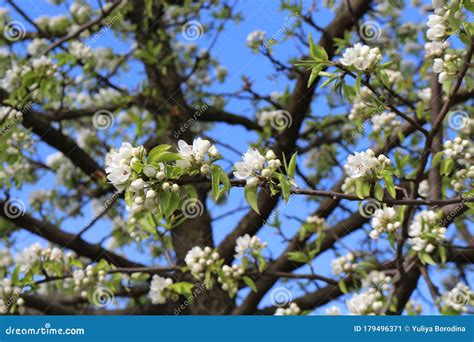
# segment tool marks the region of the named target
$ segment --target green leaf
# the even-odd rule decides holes
[[[379,201],[381,201],[383,200],[384,190],[382,186],[378,183],[376,183],[375,186],[374,194],[376,199]]]
[[[345,294],[348,293],[348,290],[346,285],[344,279],[340,279],[342,280],[339,280],[338,284],[339,288],[341,291],[341,292]]]
[[[454,160],[452,159],[444,159],[441,164],[440,173],[443,175],[448,175],[451,171],[454,166]]]
[[[212,190],[213,196],[215,200],[218,200],[220,194],[220,190],[219,181],[220,183],[221,170],[218,168],[214,167],[212,171],[211,178]]]
[[[194,286],[194,284],[187,282],[178,282],[169,286],[170,289],[176,293],[182,295],[186,297],[191,297],[192,295],[192,290]]]
[[[253,210],[259,214],[260,214],[257,203],[257,187],[255,186],[253,187],[245,187],[244,190],[244,196],[247,202]]]
[[[444,246],[439,246],[438,249],[442,265],[443,264],[445,264],[447,259],[447,257],[446,250]]]
[[[246,276],[245,276],[242,278],[244,282],[247,286],[249,286],[256,294],[257,290],[256,286],[254,282],[250,277]]]
[[[297,153],[294,153],[292,156],[288,165],[288,169],[287,171],[290,178],[294,179],[294,177],[296,166],[296,161]]]
[[[311,71],[310,77],[308,81],[307,87],[309,88],[313,83],[318,76],[320,71],[322,70],[322,66],[312,67],[312,73]]]
[[[155,147],[149,152],[148,157],[150,161],[154,161],[157,156],[164,152],[168,151],[171,147],[172,146],[168,145],[164,144],[165,145],[160,145]]]
[[[396,198],[396,192],[393,180],[391,176],[386,175],[384,178],[384,182],[388,192],[394,198]]]
[[[155,162],[162,162],[164,163],[178,160],[182,159],[180,155],[176,153],[170,152],[161,152],[160,154],[156,154],[152,160],[150,161]]]
[[[288,260],[297,262],[302,263],[306,263],[310,260],[308,260],[308,256],[303,252],[293,251],[295,252],[288,252],[287,255]]]
[[[361,199],[365,199],[363,190],[364,184],[364,180],[360,178],[357,178],[355,182],[356,186],[356,195]]]
[[[435,261],[434,261],[429,253],[424,252],[420,252],[418,255],[420,260],[421,260],[423,264],[425,264],[436,265]]]
[[[324,48],[315,44],[312,38],[311,34],[308,34],[308,39],[310,47],[310,54],[314,59],[318,59],[323,61],[327,61],[328,60],[328,56]]]
[[[281,190],[282,196],[286,202],[290,196],[291,185],[289,181],[284,175],[280,174],[278,176],[280,182],[279,183],[280,188]]]
[[[442,151],[438,151],[440,152],[437,152],[434,156],[432,160],[431,166],[434,167],[440,162],[444,154],[444,152]]]

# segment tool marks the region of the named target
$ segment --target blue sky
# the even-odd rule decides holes
[[[257,29],[266,31],[269,36],[278,31],[289,16],[287,12],[282,13],[278,10],[279,2],[271,0],[253,1],[248,0],[239,2],[238,9],[243,12],[244,20],[239,24],[229,23],[212,52],[229,71],[229,76],[224,84],[217,84],[211,87],[210,91],[232,93],[242,88],[241,75],[249,75],[254,82],[253,89],[262,94],[270,94],[273,90],[284,91],[287,86],[292,90],[292,84],[283,75],[272,80],[266,76],[274,71],[271,63],[263,56],[253,53],[246,46],[246,38],[249,33]],[[286,219],[284,215],[294,215],[303,219],[316,208],[316,204],[303,197],[294,198],[285,205],[280,207],[280,218],[285,235],[293,236],[301,225],[298,221]],[[256,141],[256,135],[251,133],[240,127],[218,124],[207,134],[216,139],[229,144],[244,153],[250,142]],[[51,6],[45,1],[30,0],[18,2],[32,17],[64,13],[64,8]],[[213,218],[244,204],[242,189],[233,189],[225,206],[219,206],[208,200],[208,208]],[[241,211],[218,221],[214,225],[214,240],[217,245],[233,228],[246,211]],[[269,242],[271,255],[276,258],[285,246],[271,227],[264,227],[258,234],[262,239]],[[58,187],[52,175],[48,175],[35,184],[26,186],[16,194],[27,202],[28,194],[34,189],[46,189]],[[97,41],[95,47],[101,46],[112,47],[119,53],[129,50],[129,44],[119,41],[108,32]],[[247,101],[231,100],[226,109],[231,112],[253,118],[255,114],[252,107]],[[101,221],[84,236],[88,241],[97,242],[110,231],[110,221]],[[137,64],[133,64],[131,70],[126,74],[116,79],[116,83],[123,85],[133,85],[143,77],[141,67]],[[330,262],[334,254],[330,251],[321,255],[313,266],[317,274],[331,275]],[[63,229],[72,232],[78,232],[89,220],[92,215],[89,207],[81,219],[68,220],[61,225]],[[294,43],[291,39],[276,48],[275,53],[280,60],[299,55],[294,48]],[[19,239],[15,247],[20,249],[33,243],[37,238],[24,232],[19,232],[14,235]],[[362,230],[343,240],[345,245],[357,248],[359,239],[367,234]],[[147,256],[137,252],[135,248],[126,248],[124,251],[130,259],[145,262],[149,261]],[[322,10],[318,17],[319,26],[325,26],[334,15],[328,10]],[[329,109],[323,101],[313,102],[313,110],[318,113],[327,113]],[[412,10],[403,12],[403,17],[409,20],[425,21],[419,14]],[[38,150],[43,160],[53,150],[42,143]],[[195,42],[202,47],[208,47],[211,37],[205,33],[203,37]],[[236,161],[240,159],[235,153],[220,147],[221,152],[228,158]],[[330,217],[329,222],[335,222],[343,216],[337,212]],[[298,297],[302,292],[295,287],[291,287],[293,297]],[[429,297],[424,282],[420,287],[426,298]],[[345,159],[345,153],[343,150],[339,156],[340,161]],[[268,295],[261,305],[269,305]],[[324,309],[318,309],[315,313],[324,313]],[[316,32],[311,32],[315,38],[320,35]],[[348,252],[341,246],[341,253]],[[307,272],[307,268],[301,268],[301,272]],[[311,1],[304,1],[306,7]],[[300,165],[303,165],[304,159],[300,159]],[[341,302],[334,304],[344,307]],[[328,189],[332,184],[326,184]],[[426,310],[425,313],[435,313]],[[115,145],[120,145],[118,140]]]

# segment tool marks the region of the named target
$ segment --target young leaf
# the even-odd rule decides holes
[[[244,189],[244,196],[247,202],[253,210],[259,214],[260,214],[258,207],[257,200],[257,187],[247,187],[247,185]]]
[[[296,166],[296,159],[297,153],[294,153],[292,156],[288,165],[288,169],[287,171],[290,178],[294,179],[294,177]]]
[[[247,276],[245,276],[242,278],[246,285],[250,287],[254,292],[257,292],[257,289],[255,284],[253,280],[249,277]]]
[[[387,175],[387,176],[384,177],[384,182],[388,192],[394,198],[396,198],[396,192],[392,177]]]

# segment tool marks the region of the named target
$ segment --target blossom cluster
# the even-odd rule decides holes
[[[255,256],[260,254],[263,249],[267,246],[267,242],[263,242],[256,236],[250,236],[248,233],[243,236],[238,237],[236,241],[235,252],[235,257],[237,258],[247,256]]]
[[[360,89],[358,96],[355,100],[348,116],[349,120],[355,120],[359,119],[361,120],[365,120],[368,113],[370,101],[369,102],[372,91],[367,87],[363,85]]]
[[[290,305],[286,308],[282,308],[282,307],[276,309],[274,316],[285,316],[298,315],[301,313],[301,309],[299,307],[296,303],[293,302],[289,304]]]
[[[437,245],[445,239],[446,228],[441,226],[439,217],[435,211],[427,210],[423,211],[416,215],[409,227],[409,235],[408,242],[412,247],[413,251],[420,252],[432,253],[435,249]]]
[[[249,148],[243,156],[243,161],[234,163],[235,173],[234,171],[234,176],[239,179],[245,179],[247,185],[251,187],[256,186],[259,184],[261,178],[269,179],[277,169],[281,166],[281,162],[272,150],[268,150],[264,157],[257,149]],[[265,162],[268,165],[265,167]]]
[[[370,48],[369,46],[358,43],[353,46],[354,47],[347,48],[340,59],[341,64],[345,66],[352,66],[361,71],[368,71],[372,69],[382,58],[379,48]]]
[[[180,167],[184,169],[188,169],[192,168],[200,171],[202,175],[208,174],[210,169],[210,164],[214,159],[219,157],[219,153],[216,147],[207,140],[199,138],[194,140],[192,145],[188,145],[185,141],[182,140],[178,141],[178,152],[182,159],[176,161],[176,166]]]
[[[227,265],[223,265],[218,277],[218,282],[221,283],[223,290],[228,292],[232,298],[237,292],[239,287],[239,282],[244,274],[245,271],[242,265],[235,264],[231,266]]]
[[[35,265],[40,262],[44,264],[44,263],[54,261],[66,264],[70,259],[74,257],[74,254],[71,252],[64,254],[62,250],[56,247],[49,248],[43,248],[39,243],[35,243],[30,246],[23,249],[16,257],[16,265],[19,267],[20,271],[26,273],[33,269]],[[46,269],[48,268],[47,264],[42,266]]]
[[[346,164],[344,165],[347,175],[353,178],[361,178],[372,179],[376,178],[378,172],[382,170],[391,165],[391,160],[386,157],[385,155],[381,154],[376,158],[374,151],[369,149],[364,152],[356,152],[352,155],[349,155]]]
[[[466,147],[470,146],[469,140],[463,139],[461,137],[457,137],[453,140],[448,140],[444,143],[443,148],[443,152],[446,157],[455,159],[466,156],[466,159],[470,159],[470,155],[465,156],[466,151],[465,153]]]
[[[164,304],[169,296],[171,295],[169,288],[173,283],[173,280],[170,278],[165,278],[158,275],[153,275],[148,296],[153,304]]]
[[[95,266],[91,265],[87,265],[85,269],[79,268],[73,271],[72,276],[73,283],[75,292],[79,292],[82,298],[86,298],[88,294],[87,289],[95,288],[103,286],[105,281],[106,271],[103,269],[98,269],[97,265]]]
[[[137,147],[133,147],[130,143],[124,142],[121,146],[118,151],[111,150],[105,157],[107,177],[112,184],[119,190],[124,190],[128,184],[132,173],[132,167],[138,162],[140,157],[144,152],[144,148],[141,146]]]
[[[392,278],[384,273],[385,272],[374,270],[372,270],[367,276],[362,279],[362,287],[369,288],[373,287],[377,289],[382,292],[385,291],[389,290],[390,285],[392,280]]]
[[[401,122],[396,119],[397,115],[392,112],[386,112],[376,115],[371,118],[373,132],[376,133],[382,131],[389,135],[393,133],[397,129],[401,126]]]
[[[195,278],[199,280],[202,280],[207,272],[212,271],[217,264],[220,258],[219,253],[215,252],[209,247],[202,248],[198,246],[194,246],[186,255],[185,258],[185,262],[187,266]]]
[[[0,122],[4,122],[7,120],[19,120],[23,117],[23,113],[22,112],[10,107],[2,106],[0,106]]]
[[[56,74],[57,68],[56,64],[49,58],[45,56],[40,56],[42,57],[37,57],[31,60],[31,62],[27,64],[21,65],[14,64],[11,68],[7,70],[4,77],[0,82],[0,86],[6,90],[6,91],[11,92],[18,88],[20,89],[22,80],[29,74],[33,72],[38,74],[42,77],[47,78],[51,78]],[[31,92],[31,95],[35,97],[38,95],[37,88],[38,84],[33,84],[29,87],[36,90]]]
[[[24,300],[21,296],[21,288],[13,285],[12,280],[7,278],[2,278],[4,279],[0,279],[0,314],[5,314],[9,312],[12,313],[16,310],[20,313],[24,313],[25,310],[24,305]]]
[[[369,235],[373,239],[378,239],[384,232],[389,234],[394,232],[401,226],[401,222],[399,220],[398,215],[396,211],[393,207],[386,207],[375,210],[374,215],[371,221],[371,225],[373,229]]]
[[[433,71],[438,74],[438,79],[439,83],[443,83],[447,80],[452,78],[457,72],[460,65],[462,61],[462,57],[452,54],[445,54],[443,58],[435,58],[433,62]]]
[[[346,302],[348,309],[352,314],[359,315],[369,315],[380,314],[383,308],[384,302],[384,297],[382,293],[378,289],[374,288],[370,288],[363,292],[356,294]]]
[[[251,32],[247,37],[247,46],[255,50],[256,49],[265,41],[266,33],[265,31],[258,30]]]
[[[368,289],[364,291],[353,295],[353,297],[346,301],[347,308],[352,314],[361,315],[372,315],[381,314],[385,301],[385,293],[389,291],[392,278],[384,273],[383,271],[372,270],[369,274],[362,279],[362,287]]]
[[[347,255],[336,258],[331,261],[331,265],[332,271],[334,275],[338,275],[343,273],[347,273],[347,274],[358,269],[358,265],[355,261],[355,257],[353,253],[348,253]]]

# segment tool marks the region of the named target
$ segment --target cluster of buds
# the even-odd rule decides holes
[[[377,289],[382,292],[388,290],[390,286],[392,279],[392,278],[381,271],[373,270],[366,277],[362,279],[362,287],[369,288],[373,288]]]
[[[446,157],[455,159],[457,158],[464,157],[466,147],[470,146],[469,145],[469,141],[460,137],[456,137],[455,139],[451,141],[451,140],[446,141],[443,146],[444,148],[443,152]],[[470,155],[469,158],[465,158],[470,160]]]
[[[347,306],[349,311],[353,314],[358,315],[369,315],[380,314],[383,308],[384,304],[384,297],[382,293],[375,288],[369,288],[367,291],[356,294],[350,299],[346,301]]]
[[[293,302],[289,304],[290,305],[286,308],[277,308],[274,315],[277,316],[284,316],[299,315],[301,312],[301,310],[296,303]]]
[[[374,217],[372,218],[371,225],[373,229],[369,234],[372,239],[378,239],[384,232],[389,234],[394,232],[401,226],[401,222],[399,221],[397,213],[393,207],[384,207],[386,208],[377,209],[374,213]]]
[[[185,262],[187,266],[190,270],[194,277],[199,280],[203,279],[207,271],[211,271],[218,262],[220,258],[219,254],[217,252],[213,252],[212,248],[208,247],[202,248],[198,246],[194,246],[186,255],[185,258]]]
[[[237,293],[238,289],[239,282],[242,277],[244,273],[243,266],[235,264],[231,266],[227,265],[223,265],[222,270],[219,275],[218,282],[222,284],[222,289],[228,292],[231,297],[232,297]]]
[[[446,228],[441,226],[439,216],[432,210],[420,212],[414,219],[409,228],[409,236],[408,243],[412,245],[412,249],[417,252],[423,252],[432,253],[435,249],[437,245],[445,239]]]
[[[451,179],[451,184],[453,188],[456,192],[460,192],[463,190],[468,190],[472,188],[472,185],[474,181],[474,164],[467,169],[462,169],[456,172],[452,180]]]
[[[80,292],[81,297],[86,298],[87,294],[86,288],[91,288],[95,286],[100,287],[104,284],[105,280],[106,272],[104,269],[97,270],[93,265],[89,265],[84,269],[77,269],[73,271],[72,276],[73,281],[74,285],[74,292]]]
[[[24,303],[24,299],[20,297],[21,293],[21,288],[17,286],[13,286],[11,279],[5,278],[0,280],[0,314],[13,313],[17,311],[21,314],[25,312]]]
[[[355,257],[353,253],[349,253],[345,256],[342,256],[332,260],[331,265],[333,274],[338,275],[344,273],[349,273],[356,270],[358,268],[358,264],[353,261],[355,261]]]

